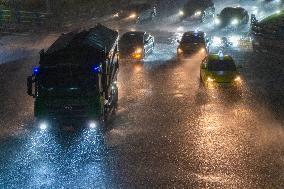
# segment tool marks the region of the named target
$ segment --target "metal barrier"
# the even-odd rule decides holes
[[[3,29],[3,28],[8,29],[11,27],[15,28],[17,26],[22,27],[24,26],[29,27],[42,26],[49,22],[50,17],[51,19],[52,14],[47,13],[35,12],[22,11],[12,10],[1,10],[0,8],[0,28]]]

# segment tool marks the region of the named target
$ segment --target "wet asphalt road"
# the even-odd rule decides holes
[[[202,56],[197,54],[180,62],[175,57],[177,35],[171,32],[154,31],[157,43],[155,53],[149,56],[143,64],[134,64],[127,62],[121,62],[119,78],[119,107],[117,113],[110,118],[107,132],[91,131],[60,137],[52,133],[39,131],[33,128],[33,99],[27,96],[25,78],[31,71],[38,59],[36,53],[41,47],[45,47],[52,43],[56,36],[38,37],[35,43],[30,40],[24,43],[31,48],[25,57],[18,60],[0,65],[0,106],[0,188],[247,188],[284,188],[284,82],[284,63],[282,59],[259,55],[249,51],[231,51],[238,64],[244,65],[241,70],[243,82],[236,90],[224,87],[219,88],[213,87],[209,89],[200,84],[199,67]]]

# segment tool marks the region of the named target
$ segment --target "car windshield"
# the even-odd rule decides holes
[[[227,17],[240,17],[242,15],[242,11],[240,9],[232,8],[226,8],[222,10],[220,14],[221,16],[226,18]]]
[[[236,66],[233,60],[213,60],[215,61],[210,61],[208,64],[208,70],[211,71],[236,71]]]
[[[204,43],[204,41],[205,41],[203,36],[199,35],[196,36],[192,35],[184,35],[181,40],[181,43]]]
[[[121,39],[121,44],[124,45],[130,45],[128,44],[135,45],[139,45],[143,44],[143,35],[137,34],[125,34]]]
[[[40,69],[39,75],[41,86],[48,89],[53,88],[77,88],[87,90],[94,90],[97,88],[96,85],[96,78],[94,73],[92,73],[91,69],[81,68],[77,66],[71,67],[73,66],[66,66],[62,67],[52,67]]]

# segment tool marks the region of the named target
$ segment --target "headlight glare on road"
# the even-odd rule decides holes
[[[239,24],[239,20],[235,18],[235,20],[234,18],[231,22],[232,25],[238,25]]]
[[[220,25],[221,24],[221,20],[219,18],[215,18],[214,21],[214,22],[216,25]]]

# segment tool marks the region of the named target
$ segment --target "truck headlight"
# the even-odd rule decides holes
[[[234,18],[231,22],[232,25],[238,25],[239,24],[239,20],[235,18],[235,20]]]
[[[210,77],[208,77],[207,80],[207,82],[211,82],[209,83],[214,82],[214,79]]]
[[[45,130],[48,128],[48,124],[45,122],[40,122],[39,125],[40,130],[44,131]]]
[[[142,52],[142,48],[137,48],[134,53],[137,54],[141,54]]]

